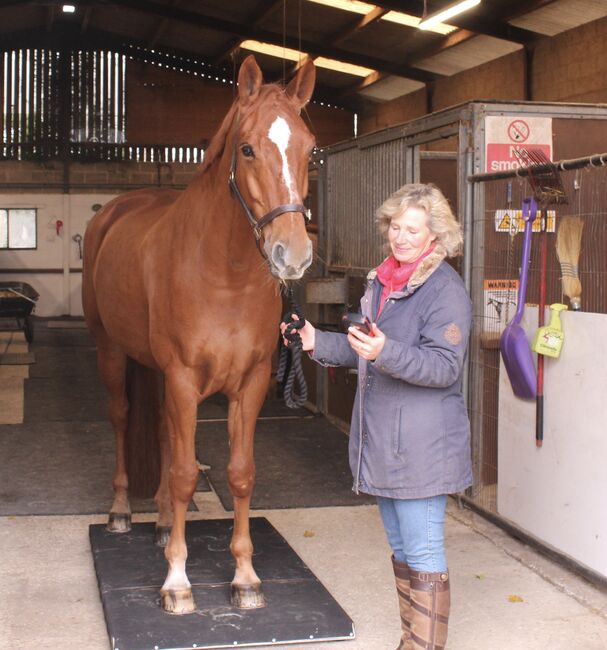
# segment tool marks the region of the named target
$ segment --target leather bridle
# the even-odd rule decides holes
[[[253,230],[258,246],[262,235],[262,229],[282,214],[289,212],[301,213],[305,221],[309,220],[308,212],[306,208],[303,204],[292,203],[279,205],[268,212],[260,219],[256,220],[239,189],[236,180],[237,150],[239,123],[239,113],[237,113],[236,122],[236,133],[233,146],[228,184],[232,194],[238,199]]]

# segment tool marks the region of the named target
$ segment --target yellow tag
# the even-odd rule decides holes
[[[304,532],[304,537],[313,537],[315,536],[315,532],[307,530],[305,531]]]

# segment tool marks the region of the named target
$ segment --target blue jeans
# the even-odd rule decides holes
[[[416,499],[395,499],[377,496],[377,501],[388,540],[396,560],[407,563],[413,570],[429,572],[447,572],[447,566],[444,545],[444,524],[447,495],[440,495],[435,497]]]

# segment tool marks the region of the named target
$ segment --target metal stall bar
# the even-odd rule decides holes
[[[561,171],[567,171],[589,167],[597,167],[607,165],[607,153],[603,153],[579,158],[559,161],[533,166],[533,173],[539,173],[550,170],[555,166]],[[467,180],[473,183],[507,179],[512,178],[529,176],[530,172],[528,168],[522,167],[515,170],[509,170],[498,172],[472,174],[467,177]]]
[[[475,167],[475,140],[471,132],[474,127],[473,115],[471,111],[463,110],[458,123],[458,153],[459,159],[458,172],[458,212],[462,221],[464,240],[462,272],[462,277],[469,295],[473,296],[473,249],[475,241],[474,236],[474,214],[477,209],[473,194],[473,184],[468,181],[468,177]],[[478,394],[479,387],[478,382],[483,380],[477,373],[471,377],[472,367],[470,358],[472,350],[466,356],[463,377],[463,394],[470,413],[473,414],[473,395]],[[473,484],[471,491],[479,483],[482,451],[479,447],[482,443],[482,435],[471,435],[473,470]],[[480,421],[471,423],[472,432],[480,430],[482,417]],[[482,235],[479,241],[483,242]],[[482,200],[480,196],[477,201]]]

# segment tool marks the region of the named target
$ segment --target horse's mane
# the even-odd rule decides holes
[[[238,98],[233,103],[217,131],[212,138],[207,149],[204,151],[204,159],[199,172],[201,174],[205,173],[213,164],[217,160],[222,156],[238,110]],[[266,84],[261,88],[257,99],[247,111],[254,110],[271,95],[284,96],[284,90],[277,84]]]
[[[217,159],[221,157],[225,147],[228,135],[230,133],[235,117],[238,103],[235,100],[224,118],[218,130],[214,135],[211,140],[208,147],[204,152],[204,157],[203,162],[200,168],[200,173],[204,173]]]

